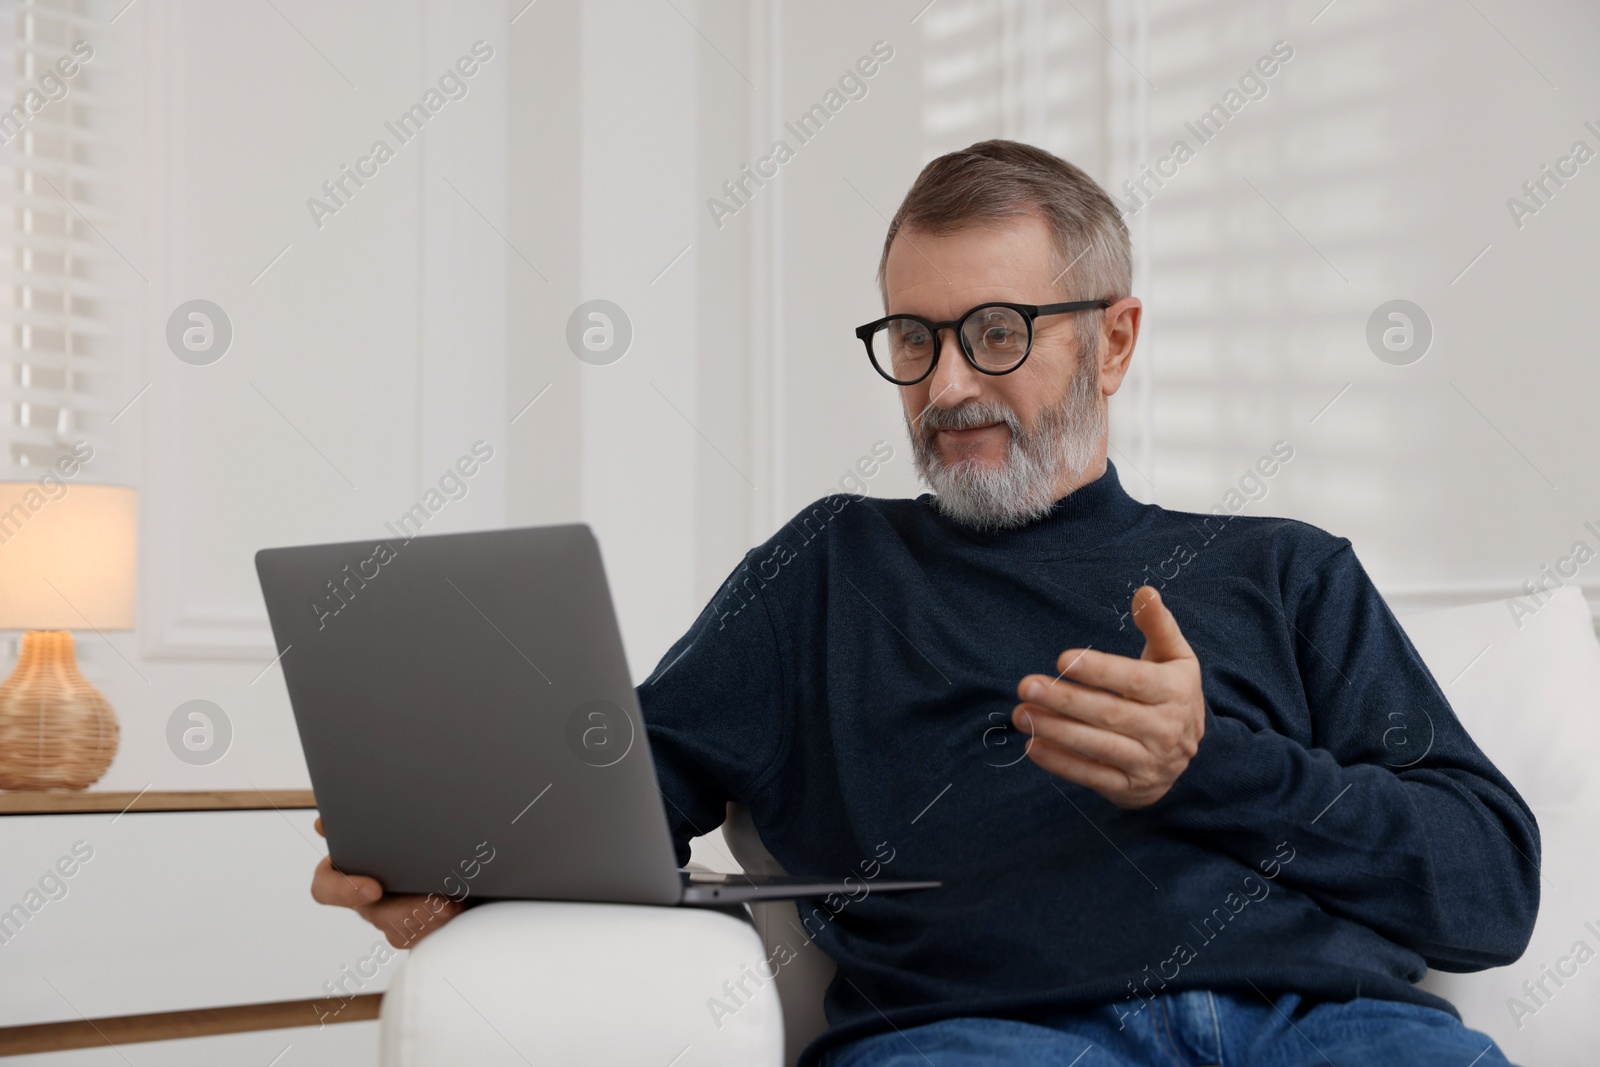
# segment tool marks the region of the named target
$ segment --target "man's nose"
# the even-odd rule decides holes
[[[954,407],[966,400],[976,397],[982,391],[978,373],[967,360],[954,327],[945,327],[939,333],[940,348],[938,360],[929,381],[929,404],[947,408]]]

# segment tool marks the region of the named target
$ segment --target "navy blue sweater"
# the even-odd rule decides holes
[[[962,1014],[1013,1016],[1107,1003],[1137,1015],[1153,994],[1188,989],[1290,991],[1339,1001],[1362,995],[1454,1008],[1414,986],[1428,967],[1461,972],[1511,963],[1527,946],[1538,905],[1539,830],[1527,805],[1472,741],[1345,540],[1295,520],[1173,512],[1130,498],[1112,468],[1025,528],[980,534],[940,516],[930,501],[831,496],[816,503],[750,553],[638,691],[681,863],[691,838],[721,825],[728,800],[748,805],[764,844],[790,874],[856,875],[860,891],[799,902],[803,921],[788,950],[812,937],[839,966],[825,1003],[832,1029],[807,1050],[805,1063],[844,1039]],[[1025,737],[1009,724],[1018,682],[1075,646],[1138,657],[1144,640],[1126,613],[1139,584],[1157,585],[1201,663],[1207,714],[1198,753],[1167,796],[1143,810],[1124,810],[1022,758]],[[943,888],[899,894],[870,892],[873,878],[939,878]]]

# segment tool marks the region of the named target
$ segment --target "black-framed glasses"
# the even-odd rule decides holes
[[[1040,305],[1003,302],[984,303],[974,307],[955,320],[940,322],[909,314],[891,315],[858,327],[855,333],[864,343],[873,366],[886,379],[899,386],[915,385],[931,374],[939,359],[941,330],[953,328],[963,354],[973,368],[988,375],[1004,375],[1018,369],[1030,354],[1034,336],[1034,320],[1039,316],[1108,308],[1114,302],[1107,300],[1084,300]]]

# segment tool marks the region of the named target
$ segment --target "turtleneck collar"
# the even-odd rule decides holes
[[[1100,546],[1132,528],[1147,508],[1123,489],[1114,464],[1108,458],[1104,474],[1056,501],[1045,515],[1025,525],[997,531],[981,531],[957,522],[938,511],[933,493],[917,497],[918,504],[926,510],[934,527],[948,539],[1001,554],[1042,555],[1067,555]]]

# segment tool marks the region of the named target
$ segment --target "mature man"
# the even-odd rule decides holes
[[[1470,739],[1344,539],[1292,520],[1178,513],[1134,501],[1107,459],[1107,402],[1127,373],[1140,326],[1127,231],[1111,199],[1079,169],[1035,147],[990,140],[930,162],[892,220],[879,269],[887,317],[858,330],[876,369],[900,390],[917,469],[934,493],[910,501],[837,496],[819,501],[751,553],[639,691],[678,848],[720,824],[729,799],[747,804],[765,845],[788,871],[942,879],[940,890],[805,903],[806,931],[839,966],[826,1003],[833,1029],[806,1051],[806,1061],[834,1066],[999,1064],[1505,1064],[1501,1052],[1415,983],[1428,967],[1461,971],[1505,964],[1522,954],[1537,912],[1539,835],[1529,808]],[[343,878],[323,863],[312,886],[318,900],[357,906],[379,925],[416,902],[386,898],[371,880]]]

